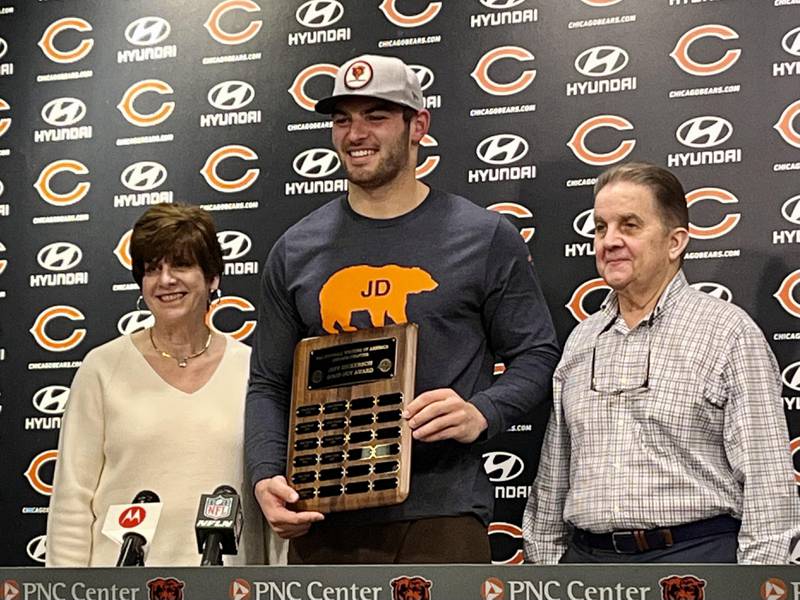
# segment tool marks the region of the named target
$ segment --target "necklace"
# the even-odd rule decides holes
[[[153,336],[153,329],[151,326],[148,330],[151,343],[155,351],[165,358],[176,360],[180,368],[186,368],[188,364],[188,360],[198,357],[207,351],[211,342],[213,333],[209,329],[209,333],[203,348],[196,353],[179,358],[165,351],[158,348],[155,343]]]

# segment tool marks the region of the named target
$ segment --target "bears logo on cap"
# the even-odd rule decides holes
[[[360,89],[364,87],[372,80],[373,70],[370,64],[364,61],[357,61],[348,67],[344,80],[346,86],[350,89]]]

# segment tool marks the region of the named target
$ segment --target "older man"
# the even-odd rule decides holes
[[[418,150],[430,122],[416,74],[398,58],[369,55],[346,61],[336,76],[333,95],[318,102],[317,111],[332,115],[332,141],[349,181],[348,193],[318,209],[289,229],[273,247],[265,267],[247,403],[246,430],[247,460],[257,499],[273,530],[290,541],[289,561],[299,563],[486,562],[490,561],[487,527],[493,504],[492,487],[481,467],[480,442],[502,431],[548,400],[551,377],[558,355],[553,328],[526,247],[517,231],[505,218],[458,196],[430,188],[415,178]],[[285,480],[286,437],[293,350],[300,338],[382,325],[385,318],[419,325],[415,399],[406,406],[404,414],[413,432],[414,444],[410,496],[401,505],[325,515],[292,510],[298,494]],[[367,280],[354,283],[356,293],[322,297],[326,282],[355,267],[403,293],[402,272],[411,270],[426,277],[425,292],[408,294],[404,311],[387,315],[367,312],[358,296],[375,295]],[[494,382],[491,370],[497,356],[506,363],[506,371]]]
[[[554,410],[549,424],[539,472],[525,512],[523,527],[527,560],[538,563],[575,562],[704,562],[787,563],[791,539],[800,525],[800,504],[795,486],[776,362],[761,331],[742,309],[690,288],[680,267],[688,241],[688,211],[682,186],[672,173],[652,165],[629,162],[602,173],[595,186],[595,245],[597,270],[612,290],[599,311],[574,328],[554,377]]]

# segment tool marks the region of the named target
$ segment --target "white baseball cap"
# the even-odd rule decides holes
[[[337,71],[333,94],[318,101],[315,106],[315,111],[325,114],[331,114],[338,100],[344,97],[356,96],[383,99],[418,111],[424,108],[422,91],[419,80],[414,71],[398,58],[378,55],[362,55],[346,62]]]

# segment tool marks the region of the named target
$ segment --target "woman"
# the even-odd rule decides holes
[[[201,493],[211,494],[220,484],[232,485],[242,495],[245,523],[238,556],[225,557],[225,564],[263,563],[263,520],[252,499],[251,489],[244,476],[242,440],[244,406],[250,349],[242,343],[213,332],[205,323],[206,312],[218,292],[223,261],[213,222],[207,212],[195,206],[163,204],[149,208],[134,226],[130,245],[133,276],[154,319],[153,327],[108,342],[88,353],[74,379],[62,428],[48,523],[47,566],[114,566],[121,547],[101,533],[109,505],[129,503],[141,490],[153,490],[164,505],[146,560],[148,566],[201,564],[193,528]]]

